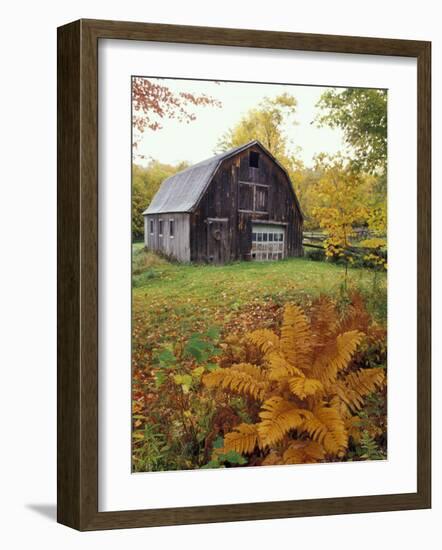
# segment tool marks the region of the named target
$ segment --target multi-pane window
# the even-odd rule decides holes
[[[284,256],[284,229],[279,226],[265,226],[253,225],[252,230],[252,246],[251,255],[253,260],[281,260]]]
[[[174,221],[175,220],[171,219],[169,221],[169,234],[170,238],[173,238],[175,233],[174,230]]]
[[[268,186],[266,185],[253,183],[239,182],[239,210],[251,212],[267,212],[268,206]]]

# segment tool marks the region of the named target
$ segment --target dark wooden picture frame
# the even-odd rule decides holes
[[[431,380],[430,370],[431,318],[430,241],[431,127],[431,46],[429,42],[386,39],[197,27],[94,20],[80,20],[58,28],[58,380],[58,522],[80,530],[91,530],[262,519],[429,508],[431,504]],[[208,506],[105,512],[98,512],[98,122],[98,43],[99,39],[115,39],[327,52],[412,57],[417,59],[418,81],[417,205],[418,223],[417,388],[417,492],[413,493]]]

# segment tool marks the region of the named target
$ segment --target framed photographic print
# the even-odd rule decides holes
[[[88,530],[428,508],[431,504],[430,441],[430,42],[88,20],[80,20],[58,30],[58,521],[79,530]]]

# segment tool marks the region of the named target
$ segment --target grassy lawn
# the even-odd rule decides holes
[[[141,356],[162,344],[186,338],[192,333],[205,330],[210,326],[217,325],[223,330],[247,330],[269,325],[269,318],[275,319],[275,311],[289,300],[306,305],[315,297],[322,293],[338,296],[344,280],[344,267],[329,262],[317,262],[301,258],[293,258],[272,262],[238,262],[223,266],[203,265],[187,265],[171,263],[145,251],[141,242],[134,245],[133,262],[133,319],[134,353]],[[348,286],[357,288],[365,295],[373,313],[379,317],[385,316],[386,290],[386,274],[369,270],[353,268],[348,271]],[[266,310],[273,313],[266,316]]]

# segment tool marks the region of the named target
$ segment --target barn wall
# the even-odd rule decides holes
[[[281,222],[287,224],[285,256],[299,256],[303,255],[302,240],[302,218],[293,199],[293,195],[290,188],[291,184],[283,170],[258,147],[252,147],[223,162],[202,198],[196,210],[191,216],[190,234],[191,256],[191,261],[207,261],[207,218],[228,218],[229,224],[230,258],[234,260],[249,260],[252,241],[252,222],[256,220]],[[239,181],[259,183],[268,185],[268,208],[266,213],[248,212],[239,211]],[[249,152],[252,150],[260,153],[259,168],[250,168],[249,163]]]
[[[189,213],[167,213],[165,214],[157,214],[144,216],[145,224],[144,223],[145,235],[145,246],[149,249],[173,257],[182,262],[190,262],[189,217]],[[170,228],[169,221],[174,219],[174,236],[172,237],[169,231]],[[163,235],[159,236],[159,221],[163,219]],[[150,222],[151,218],[154,222],[154,233],[150,234]]]

